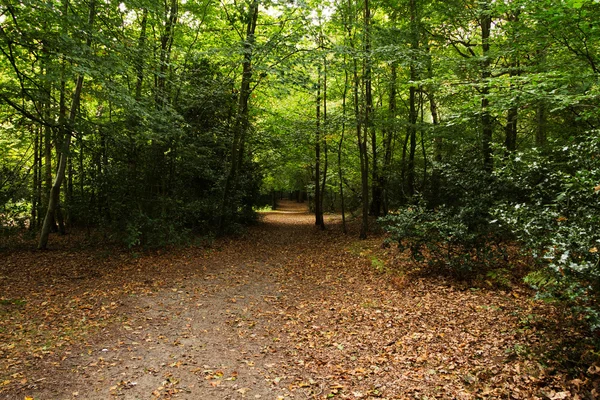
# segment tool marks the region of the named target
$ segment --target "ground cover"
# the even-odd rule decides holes
[[[408,261],[393,248],[383,247],[380,235],[361,242],[353,235],[341,235],[337,215],[326,216],[327,231],[316,230],[312,216],[298,203],[283,202],[278,211],[265,213],[262,222],[240,237],[217,240],[208,246],[136,253],[116,248],[87,247],[66,237],[52,244],[54,250],[40,252],[14,248],[0,252],[0,398],[13,399],[243,399],[356,399],[507,398],[538,399],[597,398],[600,369],[581,329],[557,307],[534,300],[525,286],[515,285],[501,290],[454,282],[446,278],[411,275],[402,265]]]

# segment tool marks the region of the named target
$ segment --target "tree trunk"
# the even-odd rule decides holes
[[[353,101],[357,142],[359,153],[361,178],[362,214],[362,220],[359,237],[362,239],[366,239],[369,226],[368,221],[369,208],[368,195],[369,197],[368,173],[367,133],[363,133],[362,125],[359,102],[359,88],[360,82],[358,72],[358,63],[356,55],[353,58]],[[354,14],[352,11],[352,0],[348,0],[347,5],[347,12],[344,16],[349,47],[353,50],[356,50],[353,32],[352,30],[355,25],[352,19]],[[368,0],[365,0],[365,18],[368,8]]]
[[[324,202],[327,178],[328,168],[329,164],[328,159],[328,148],[327,135],[328,131],[327,108],[327,66],[326,53],[323,58],[323,122],[322,127],[323,131],[322,140],[322,147],[324,155],[323,178],[321,184],[321,203],[320,208],[322,214],[324,211]],[[322,227],[325,228],[324,221]]]
[[[73,177],[74,173],[73,168],[73,161],[72,157],[68,157],[67,174],[67,183],[66,192],[65,196],[68,207],[66,219],[66,224],[68,228],[72,227],[74,222],[73,219],[73,199],[74,201],[73,192],[74,194],[73,187]]]
[[[46,126],[44,130],[44,189],[46,194],[44,197],[44,213],[47,213],[51,201],[52,175],[52,135],[50,127]],[[57,231],[54,211],[50,215],[50,220],[48,221],[49,229],[53,232]]]
[[[407,188],[408,196],[412,198],[416,193],[415,184],[416,179],[415,164],[415,158],[417,142],[416,137],[418,113],[416,103],[417,103],[415,82],[419,79],[416,68],[416,60],[411,58],[410,75],[411,85],[409,89],[409,118],[407,130],[407,135],[410,141],[409,154],[407,169]],[[411,48],[414,54],[419,49],[419,32],[417,12],[415,0],[410,0],[411,41]]]
[[[170,64],[171,50],[173,42],[175,28],[178,17],[178,0],[170,0],[170,3],[165,11],[167,18],[165,22],[165,27],[160,39],[159,72],[157,79],[156,104],[158,109],[161,110],[165,108],[168,103],[168,96],[166,92],[167,73]],[[138,69],[137,73],[139,78],[140,70]],[[142,39],[142,34],[140,34],[140,42]]]
[[[415,194],[415,181],[416,177],[415,168],[415,158],[417,141],[416,140],[416,124],[417,120],[416,101],[416,89],[413,84],[409,89],[409,119],[407,129],[407,137],[410,143],[409,150],[407,168],[407,190],[409,198],[412,198]],[[416,77],[414,66],[411,66],[411,80],[414,81]]]
[[[507,120],[505,128],[505,147],[508,152],[515,152],[517,145],[517,127],[518,109],[515,105],[515,107],[510,107],[507,112]]]
[[[361,177],[362,215],[362,221],[359,236],[362,239],[366,239],[369,228],[368,218],[369,216],[369,177],[368,140],[368,126],[367,121],[370,119],[368,107],[365,107],[364,123],[361,120],[361,116],[359,110],[359,99],[358,92],[359,82],[357,61],[355,58],[354,63],[354,98],[356,121],[356,131],[359,150]],[[364,19],[365,49],[368,42],[370,17],[370,11],[369,0],[364,0]],[[365,88],[368,81],[370,86],[370,77],[364,77]],[[366,87],[365,89],[365,97],[366,95]]]
[[[229,170],[225,182],[220,207],[219,224],[219,230],[223,230],[227,216],[231,210],[227,206],[231,204],[229,197],[236,185],[237,177],[239,168],[243,159],[244,147],[244,143],[249,125],[249,99],[251,94],[251,90],[253,50],[255,39],[255,34],[259,11],[258,0],[254,0],[250,6],[246,28],[246,38],[243,45],[244,51],[244,58],[242,68],[242,78],[238,102],[238,107],[231,146],[230,163]]]
[[[397,111],[397,104],[396,100],[397,92],[396,84],[397,78],[397,67],[396,63],[392,63],[391,68],[391,80],[389,88],[388,113],[388,122],[383,132],[384,158],[384,166],[381,175],[381,187],[384,195],[382,197],[382,206],[384,215],[387,215],[389,208],[389,195],[388,190],[389,182],[389,178],[391,171],[392,157],[393,153],[392,151],[393,139],[395,131],[395,122]]]
[[[423,161],[423,165],[422,190],[425,191],[426,189],[427,182],[428,160],[426,148],[425,143],[425,132],[427,132],[423,129],[424,123],[424,103],[423,90],[421,87],[419,90],[419,98],[420,120],[420,125],[421,127],[420,132]]]
[[[31,219],[29,229],[33,230],[37,228],[37,220],[38,210],[40,199],[40,194],[38,191],[38,173],[40,169],[39,146],[40,148],[40,130],[33,126],[34,144],[34,150],[33,173],[32,192],[32,196]]]
[[[535,142],[537,147],[541,149],[545,148],[547,140],[547,120],[546,107],[544,103],[541,101],[536,110],[536,138]]]
[[[482,96],[481,104],[482,142],[483,165],[486,170],[491,172],[493,168],[492,147],[491,149],[493,130],[492,123],[492,119],[488,109],[489,105],[489,101],[488,97],[489,93],[490,63],[489,53],[490,49],[490,36],[492,21],[489,8],[488,0],[482,2],[483,7],[481,14],[482,57],[482,70],[481,74],[482,84],[482,88],[481,92]]]
[[[434,93],[432,91],[428,94],[430,106],[430,111],[432,118],[432,123],[435,127],[439,125],[439,117],[437,109],[437,105],[435,99]],[[434,140],[434,158],[436,162],[442,162],[442,152],[443,140],[439,135],[435,135]]]
[[[54,215],[58,205],[59,191],[65,176],[66,167],[70,149],[70,145],[72,134],[72,129],[78,112],[84,78],[81,73],[77,78],[69,116],[66,127],[59,159],[57,172],[49,194],[49,202],[46,214],[42,228],[38,245],[38,249],[46,249],[52,221]],[[88,24],[90,29],[89,32],[93,31],[92,27],[95,16],[95,0],[91,0],[89,9]],[[92,38],[90,33],[86,41],[86,47],[91,48]]]
[[[321,149],[321,69],[319,65],[317,72],[317,86],[316,109],[316,120],[315,143],[315,174],[314,178],[315,190],[314,200],[315,214],[315,225],[319,226],[324,229],[323,213],[321,207],[322,207],[321,194],[321,173],[320,169]]]
[[[342,151],[346,125],[346,109],[347,91],[349,80],[346,62],[346,57],[344,54],[344,86],[342,96],[342,118],[341,133],[340,140],[338,146],[338,171],[339,181],[340,201],[342,221],[342,230],[345,235],[347,231],[345,213],[345,203],[343,187]]]
[[[370,208],[370,212],[374,217],[379,217],[382,205],[381,184],[379,176],[378,163],[377,140],[376,132],[373,121],[374,105],[373,105],[372,82],[371,35],[371,13],[369,0],[365,0],[364,7],[364,47],[365,51],[364,72],[365,100],[364,127],[364,135],[370,136],[371,142],[371,190],[372,194]]]

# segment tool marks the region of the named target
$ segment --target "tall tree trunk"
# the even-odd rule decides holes
[[[416,190],[415,185],[416,176],[415,169],[415,158],[417,141],[416,140],[416,125],[417,121],[416,100],[416,89],[413,84],[409,89],[409,119],[407,129],[407,137],[410,144],[409,147],[407,169],[407,193],[410,199],[414,196]],[[416,77],[413,66],[411,66],[411,81]]]
[[[368,220],[369,214],[369,168],[368,145],[368,122],[370,118],[368,106],[369,102],[366,98],[363,122],[361,119],[361,115],[359,111],[359,101],[358,90],[359,86],[358,67],[356,57],[354,63],[354,98],[356,121],[356,131],[359,150],[361,177],[362,217],[362,221],[359,236],[362,239],[366,239],[369,228],[369,224]],[[370,9],[369,0],[364,0],[364,37],[365,49],[368,42],[370,17]],[[365,85],[365,97],[367,97],[367,86],[370,85],[370,77],[364,76],[363,78]],[[365,67],[365,76],[367,71]]]
[[[490,50],[490,36],[492,21],[490,13],[488,0],[482,1],[481,20],[482,54],[482,66],[481,77],[482,83],[481,95],[482,93],[481,108],[482,140],[482,145],[483,163],[486,170],[491,172],[493,168],[492,147],[491,149],[493,131],[492,120],[489,110],[489,79],[491,75],[490,70],[491,65],[489,52]]]
[[[513,101],[507,111],[505,131],[505,148],[507,152],[514,152],[517,147],[518,109],[517,102]],[[509,89],[510,93],[518,93],[514,86],[512,77],[513,78],[520,75],[519,55],[510,54],[509,57],[510,62],[508,66],[511,83]],[[508,20],[511,22],[515,23],[519,21],[519,11],[517,10],[515,14],[509,15]],[[515,37],[513,33],[510,38],[511,42],[510,44],[511,48],[516,48]]]
[[[428,93],[430,111],[432,118],[432,123],[435,127],[439,125],[439,117],[438,113],[437,104],[435,100],[435,96],[433,92]],[[434,159],[437,163],[442,161],[442,151],[443,141],[442,137],[436,134],[434,138]]]
[[[29,229],[33,231],[37,228],[37,221],[38,209],[40,201],[40,194],[38,191],[38,173],[41,167],[40,162],[39,151],[41,134],[39,129],[35,126],[33,126],[34,144],[34,150],[33,173],[32,192],[32,196],[31,219]]]
[[[67,227],[72,227],[74,222],[73,219],[74,218],[73,213],[73,202],[74,198],[73,196],[74,192],[73,187],[73,183],[74,177],[73,179],[74,172],[73,165],[73,161],[72,157],[68,157],[67,174],[67,184],[65,197],[66,199],[66,203],[68,206],[66,222]]]
[[[505,147],[508,152],[512,152],[516,150],[517,144],[517,130],[518,108],[515,106],[511,106],[507,112],[507,120],[505,128]]]
[[[66,127],[59,159],[57,172],[49,194],[49,202],[46,214],[42,228],[38,245],[38,249],[46,249],[51,226],[52,218],[58,206],[58,195],[65,175],[67,160],[69,153],[73,127],[79,107],[84,78],[82,73],[77,78],[69,116]],[[90,32],[94,31],[92,29],[95,16],[95,0],[91,0],[89,8],[88,24]],[[92,36],[89,32],[86,42],[86,47],[91,48]]]
[[[66,92],[66,61],[63,54],[61,55],[60,66],[60,77],[59,110],[59,121],[57,147],[57,159],[60,159],[59,148],[58,146],[62,146],[65,135],[65,130],[64,128],[67,117]],[[58,222],[58,230],[60,234],[65,234],[65,227],[64,218],[60,201],[60,187],[59,191],[55,192],[56,200],[57,204],[56,209],[56,218]],[[64,17],[68,14],[69,6],[69,0],[63,0],[62,9]],[[63,34],[67,35],[66,25],[63,29]],[[67,205],[71,204],[67,200]]]
[[[428,160],[426,148],[425,143],[425,135],[426,131],[423,129],[424,123],[424,103],[423,90],[421,87],[419,90],[419,98],[420,120],[420,124],[421,128],[420,130],[421,136],[421,144],[423,160],[423,172],[422,183],[423,191],[427,190],[426,189],[427,180],[428,164]]]
[[[259,11],[259,4],[258,0],[255,0],[251,6],[251,19],[249,27],[247,31],[247,37],[248,47],[244,46],[245,50],[244,52],[245,56],[243,71],[243,86],[246,85],[240,92],[240,97],[242,97],[242,90],[244,93],[244,105],[242,108],[243,113],[242,118],[244,124],[242,129],[240,129],[240,135],[238,155],[238,168],[243,165],[245,154],[245,147],[250,126],[249,119],[249,101],[251,94],[252,63],[253,51],[255,40],[255,34]],[[248,63],[246,63],[246,55],[249,55]],[[247,80],[244,80],[244,76],[246,76]]]
[[[246,29],[246,37],[243,44],[243,50],[244,58],[242,66],[242,79],[239,93],[238,106],[231,147],[231,157],[229,169],[225,182],[220,207],[219,224],[219,230],[223,230],[227,215],[231,211],[228,207],[231,203],[229,197],[236,185],[238,171],[244,158],[244,144],[249,126],[249,101],[251,93],[251,89],[253,52],[255,39],[255,34],[259,11],[258,0],[254,0],[250,6],[248,14]]]
[[[324,54],[323,61],[323,111],[322,138],[322,147],[324,155],[323,178],[321,184],[321,202],[320,206],[321,214],[323,214],[324,210],[324,201],[327,177],[329,163],[328,160],[328,148],[327,135],[328,131],[327,110],[327,65],[326,54]],[[325,229],[324,221],[322,221],[321,229]],[[323,219],[322,215],[320,219]],[[323,42],[322,45],[323,48]]]
[[[362,239],[366,239],[369,228],[368,220],[369,212],[369,205],[368,198],[369,194],[368,175],[368,161],[367,140],[368,136],[367,132],[363,129],[359,107],[359,101],[358,90],[359,82],[357,61],[355,59],[354,64],[354,104],[356,119],[356,129],[359,152],[361,177],[362,214],[362,221],[359,236]]]
[[[170,70],[172,48],[178,17],[179,0],[169,0],[165,5],[165,14],[166,18],[164,28],[160,38],[159,71],[157,78],[156,97],[156,106],[158,110],[165,110],[170,103],[170,97],[167,84]],[[172,179],[169,173],[168,158],[167,154],[172,153],[171,142],[170,138],[162,143],[158,143],[154,145],[154,158],[153,163],[157,169],[157,176],[160,177],[156,190],[159,195],[163,196],[167,196],[169,191],[169,186]],[[160,210],[156,210],[163,216],[166,212],[166,206],[167,202],[161,202],[162,206]],[[150,180],[156,180],[156,176],[152,176]]]
[[[406,162],[407,157],[408,145],[410,137],[410,131],[407,126],[406,134],[405,134],[402,148],[401,165],[401,185],[403,201],[404,201],[409,197],[406,192],[407,192],[407,178],[406,180],[407,172],[407,160]]]
[[[429,111],[431,115],[434,131],[433,140],[434,152],[433,159],[438,163],[442,161],[442,149],[443,141],[441,136],[437,133],[435,129],[439,124],[439,117],[438,108],[435,97],[435,91],[434,87],[429,87],[426,89],[426,93],[429,103]],[[434,78],[431,53],[427,38],[424,39],[425,49],[427,53],[427,78],[430,79]],[[434,165],[432,174],[435,175],[436,169]]]
[[[392,157],[393,153],[392,151],[393,139],[395,131],[395,122],[397,111],[397,90],[396,86],[397,80],[397,67],[396,63],[392,63],[391,68],[391,76],[389,89],[388,110],[388,122],[383,130],[384,160],[383,169],[381,175],[381,186],[383,193],[382,200],[383,214],[387,215],[389,208],[389,179],[391,171]]]
[[[319,226],[324,229],[323,213],[321,207],[322,207],[321,194],[321,172],[320,168],[321,156],[320,151],[321,153],[321,69],[319,65],[317,71],[317,85],[316,108],[316,120],[315,143],[315,174],[314,178],[315,190],[314,200],[315,214],[315,225]]]
[[[51,202],[52,174],[52,131],[50,127],[46,126],[44,130],[44,189],[45,193],[44,200],[44,213],[48,214],[47,211]],[[56,232],[57,228],[55,220],[54,210],[49,216],[50,220],[48,222],[49,228],[52,232]],[[50,107],[46,105],[43,107]]]
[[[371,137],[371,189],[372,194],[370,208],[370,213],[376,217],[380,216],[382,199],[381,198],[381,183],[379,177],[378,163],[377,140],[376,132],[373,121],[374,107],[373,101],[372,86],[371,29],[371,13],[369,0],[364,0],[364,50],[365,54],[364,67],[365,104],[364,121],[364,134]]]
[[[347,230],[345,214],[345,203],[343,187],[342,151],[345,133],[347,112],[346,108],[347,94],[349,79],[347,67],[346,62],[346,57],[344,54],[344,86],[342,96],[342,120],[341,133],[340,140],[338,146],[338,168],[339,186],[341,207],[342,223],[342,230],[345,235]]]
[[[536,147],[537,147],[543,151],[546,147],[547,141],[547,107],[546,103],[543,99],[539,99],[537,104],[535,116],[536,121],[535,142]],[[543,71],[547,70],[546,66],[546,62],[547,56],[545,51],[542,51],[538,56],[537,64],[539,69]]]
[[[160,39],[159,72],[157,78],[156,105],[159,110],[163,110],[168,105],[168,98],[166,85],[171,56],[171,52],[174,36],[175,27],[177,23],[178,15],[178,0],[171,0],[165,12],[167,16],[165,23],[165,27]],[[145,35],[140,34],[140,42]],[[140,71],[138,68],[137,74],[139,78]]]
[[[417,111],[417,101],[416,94],[417,88],[415,87],[418,77],[415,56],[413,55],[410,66],[410,75],[411,85],[409,89],[409,118],[407,130],[407,135],[410,141],[409,154],[407,168],[407,188],[408,196],[412,198],[415,194],[416,190],[415,185],[416,178],[415,165],[415,159],[417,142],[416,137],[418,112]],[[411,41],[411,47],[413,54],[419,49],[419,32],[416,0],[410,0]]]
[[[323,180],[321,183],[321,213],[324,209],[323,206],[323,202],[325,198],[325,186],[327,183],[327,171],[329,168],[329,150],[327,146],[327,135],[329,131],[327,123],[327,53],[323,57],[323,134],[322,138],[323,142],[323,152],[325,155],[325,164],[323,167]],[[322,227],[325,227],[324,223]]]

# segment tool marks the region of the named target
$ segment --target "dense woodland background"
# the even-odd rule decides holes
[[[0,223],[2,236],[15,237],[26,229],[46,248],[49,234],[81,227],[103,241],[120,241],[129,246],[162,246],[193,241],[193,237],[231,232],[256,219],[255,210],[284,193],[308,199],[322,228],[324,212],[342,212],[345,218],[361,218],[361,238],[377,223],[389,232],[389,240],[408,250],[417,263],[467,279],[476,275],[501,283],[514,275],[517,258],[530,257],[531,266],[525,278],[543,296],[561,300],[575,307],[595,328],[600,322],[600,229],[600,141],[599,132],[600,4],[599,0],[369,0],[301,1],[123,0],[7,0],[0,7]]]

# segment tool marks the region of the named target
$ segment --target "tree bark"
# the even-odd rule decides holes
[[[547,140],[547,119],[546,108],[545,103],[541,102],[537,107],[536,112],[536,138],[535,142],[537,147],[541,149],[545,148]]]
[[[395,122],[397,111],[397,103],[396,99],[397,93],[396,83],[397,79],[397,67],[396,63],[392,63],[391,68],[391,79],[389,88],[388,113],[388,122],[383,130],[384,164],[381,176],[381,187],[383,192],[382,201],[382,206],[384,215],[387,215],[389,208],[389,195],[388,190],[389,182],[389,178],[391,171],[392,157],[393,153],[392,151],[393,139],[395,131]]]
[[[347,231],[345,213],[345,203],[343,187],[342,151],[346,126],[346,109],[347,91],[349,80],[346,62],[346,57],[344,54],[344,74],[344,86],[342,96],[342,118],[341,133],[340,140],[338,146],[338,171],[339,181],[340,201],[342,221],[342,230],[345,235]]]
[[[44,201],[44,213],[47,213],[48,208],[51,201],[52,175],[52,131],[50,127],[46,126],[44,129],[44,188],[45,192]],[[54,212],[50,216],[50,220],[48,221],[49,229],[53,232],[57,231]],[[49,107],[48,105],[44,105],[44,107]]]
[[[517,147],[518,121],[518,107],[515,101],[507,111],[505,131],[505,148],[507,152],[514,152]],[[519,68],[519,59],[518,55],[509,54],[509,74],[510,78],[513,78],[520,75]],[[514,14],[509,16],[508,19],[511,22],[519,22],[519,13],[518,11]],[[511,42],[511,47],[515,49],[515,39],[514,34],[510,36]],[[509,89],[510,93],[517,93],[511,79],[511,83]]]
[[[492,21],[489,8],[488,0],[482,2],[483,7],[481,11],[481,25],[482,47],[482,64],[481,79],[482,88],[481,92],[482,96],[481,104],[482,142],[482,149],[484,170],[491,172],[493,169],[492,147],[491,149],[493,131],[492,120],[489,110],[489,79],[491,75],[490,70],[490,57],[489,53],[490,49],[490,34]]]
[[[323,122],[322,126],[323,128],[322,143],[324,155],[324,160],[323,177],[321,185],[321,204],[320,208],[322,213],[324,212],[324,201],[326,186],[328,169],[329,165],[328,152],[328,146],[327,137],[328,131],[327,108],[327,65],[326,52],[323,57]],[[325,228],[324,221],[322,227]],[[323,48],[323,42],[322,45]]]
[[[170,0],[169,5],[165,11],[167,18],[165,22],[165,27],[160,39],[159,72],[157,79],[156,105],[159,110],[164,109],[168,103],[168,97],[166,90],[167,74],[170,62],[171,52],[174,36],[174,32],[178,17],[178,0]],[[140,41],[144,37],[140,33]],[[137,71],[139,77],[140,71]]]
[[[507,112],[507,120],[505,128],[505,147],[508,152],[515,152],[517,145],[517,131],[518,113],[518,109],[515,105],[515,107],[510,107]]]
[[[359,99],[358,92],[359,82],[357,61],[355,58],[354,63],[354,99],[356,119],[356,129],[360,160],[361,179],[362,213],[362,221],[359,236],[362,239],[366,239],[369,228],[369,224],[368,220],[369,214],[369,177],[368,140],[368,127],[367,122],[370,117],[368,114],[370,110],[367,109],[368,100],[365,105],[364,121],[361,121],[361,116],[359,110]],[[370,9],[369,0],[364,0],[364,17],[365,51],[366,49],[366,43],[368,42],[370,17]],[[365,76],[363,79],[366,87],[371,78]]]
[[[416,191],[415,184],[416,179],[415,166],[415,158],[417,142],[416,137],[418,114],[416,104],[416,90],[415,83],[418,79],[416,67],[416,60],[411,58],[410,74],[411,85],[409,89],[409,118],[407,130],[407,135],[410,141],[409,154],[407,169],[407,191],[409,197],[413,197]],[[411,46],[413,53],[417,51],[419,47],[419,32],[417,12],[415,0],[410,0],[411,41]]]
[[[429,92],[428,95],[430,106],[430,111],[432,118],[432,123],[434,127],[439,125],[439,117],[437,109],[437,104],[435,100],[435,96],[433,92]],[[442,162],[442,153],[443,139],[437,134],[434,139],[434,158],[436,162]]]
[[[244,143],[249,125],[249,101],[251,93],[252,68],[254,41],[255,43],[255,34],[259,11],[258,0],[254,0],[249,9],[246,27],[246,37],[243,44],[244,53],[244,58],[242,66],[242,78],[238,102],[238,107],[231,146],[230,163],[229,170],[225,182],[221,202],[218,226],[221,232],[224,227],[227,215],[230,211],[228,205],[231,203],[229,197],[235,187],[239,168],[243,160],[244,147]]]
[[[371,142],[371,195],[370,214],[376,217],[380,216],[382,204],[382,196],[378,165],[377,138],[376,132],[373,121],[373,116],[374,110],[372,88],[372,67],[371,50],[372,46],[371,39],[371,13],[369,0],[365,0],[364,21],[364,46],[365,52],[364,71],[365,101],[364,125],[365,135],[370,136]]]
[[[316,120],[315,143],[315,175],[314,179],[315,189],[314,203],[315,211],[315,224],[323,229],[324,229],[323,213],[322,209],[321,188],[321,172],[320,168],[321,156],[321,85],[321,69],[318,65],[317,74],[317,85],[316,108]]]
[[[40,201],[40,194],[38,191],[38,174],[41,166],[39,154],[40,142],[41,135],[40,134],[40,130],[33,126],[34,144],[34,152],[33,171],[32,194],[31,220],[30,221],[29,229],[32,230],[37,229],[38,209]]]
[[[410,199],[415,195],[415,182],[416,178],[415,167],[415,158],[417,141],[416,140],[416,124],[417,120],[416,101],[416,88],[412,85],[409,89],[409,119],[407,129],[407,137],[410,142],[407,167],[407,193]],[[411,66],[411,80],[414,81],[416,77],[414,66]]]

